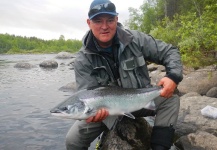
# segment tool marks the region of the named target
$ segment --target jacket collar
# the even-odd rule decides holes
[[[130,44],[130,43],[133,39],[133,35],[128,32],[127,33],[127,29],[126,31],[122,26],[122,24],[120,28],[118,25],[117,30],[117,36],[121,44],[123,44],[124,48],[125,47]]]

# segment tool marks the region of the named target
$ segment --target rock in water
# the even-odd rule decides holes
[[[34,67],[35,67],[35,66],[29,63],[21,62],[20,62],[16,64],[15,63],[14,68],[19,68],[22,69],[20,68],[25,69],[30,69]]]
[[[102,146],[100,150],[149,150],[150,148],[150,140],[152,128],[147,121],[143,118],[139,118],[133,119],[126,117],[125,117],[119,122],[118,122],[114,130],[106,131],[105,132],[105,136],[102,137]]]
[[[42,62],[39,64],[40,67],[45,68],[57,68],[58,67],[58,63],[54,60],[46,60]]]

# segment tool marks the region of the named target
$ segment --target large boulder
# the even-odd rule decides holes
[[[217,87],[217,71],[213,70],[205,69],[200,69],[196,71],[190,73],[185,76],[184,77],[183,81],[178,85],[178,89],[181,94],[185,94],[191,92],[196,92],[202,95],[206,95],[206,94],[211,88],[216,87]]]
[[[209,133],[202,131],[197,131],[196,133],[192,133],[185,136],[182,136],[175,144],[179,149],[186,150],[217,150],[217,137],[210,133]]]
[[[57,61],[53,60],[46,60],[42,62],[39,64],[40,67],[45,68],[57,68],[58,66],[58,65]]]
[[[180,98],[180,108],[176,129],[176,136],[178,140],[175,142],[175,146],[179,149],[186,150],[194,150],[211,149],[215,150],[216,149],[217,141],[217,129],[216,122],[217,120],[211,117],[206,116],[200,111],[208,105],[212,106],[216,108],[217,108],[217,98],[213,98],[205,96],[201,96],[201,95],[195,92],[191,92],[184,95]],[[210,112],[207,112],[210,114],[211,110]]]
[[[190,97],[182,96],[180,100],[181,105],[180,106],[179,116],[178,118],[176,130],[176,133],[179,137],[185,135],[192,133],[193,133],[199,130],[201,131],[205,131],[214,135],[217,136],[217,124],[216,126],[217,120],[212,118],[208,118],[207,116],[203,116],[201,112],[202,109],[209,105],[213,107],[217,108],[217,98],[213,98],[205,96],[194,96]]]
[[[115,129],[107,132],[106,135],[106,136],[102,142],[102,146],[101,150],[149,150],[150,148],[150,140],[152,128],[147,121],[143,118],[129,119],[131,118],[125,117],[119,122],[118,122]]]

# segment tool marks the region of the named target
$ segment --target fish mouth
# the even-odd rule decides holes
[[[51,112],[49,113],[53,113],[51,114],[56,113],[61,113],[62,111],[58,109],[54,109],[49,111]]]
[[[60,108],[54,108],[50,110],[50,113],[62,113],[64,111],[68,110],[67,107],[64,107]]]
[[[52,109],[54,110],[50,110],[51,115],[61,117],[65,117],[66,115],[64,112],[59,109]]]
[[[71,119],[71,115],[67,113],[62,110],[58,109],[52,109],[54,110],[50,110],[51,115],[65,118]]]

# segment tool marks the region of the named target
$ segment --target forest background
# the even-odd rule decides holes
[[[214,64],[217,65],[217,4],[216,0],[147,0],[141,5],[139,9],[129,8],[130,16],[129,20],[124,22],[124,26],[130,29],[138,30],[151,35],[155,38],[159,39],[172,44],[180,49],[182,60],[185,65],[197,68],[201,66],[205,66]],[[26,53],[30,54],[43,53],[57,53],[61,51],[65,51],[74,53],[78,51],[82,45],[82,42],[80,40],[72,39],[65,40],[64,35],[60,35],[59,40],[46,40],[40,39],[36,37],[25,37],[6,34],[0,34],[0,54],[9,54]]]

